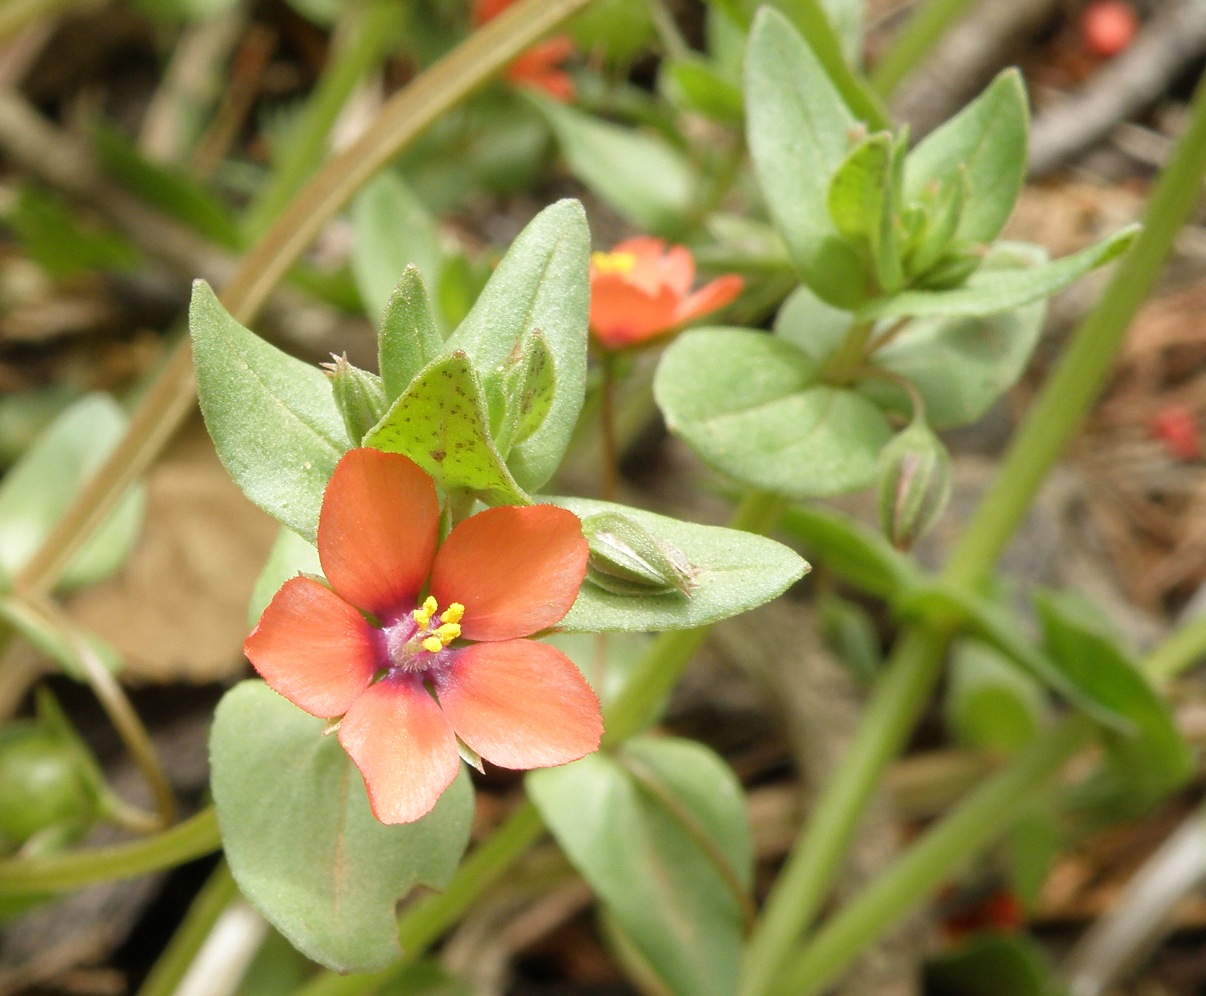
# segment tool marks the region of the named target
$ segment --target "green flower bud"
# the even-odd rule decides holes
[[[587,572],[588,579],[605,590],[621,595],[660,594],[674,592],[689,597],[694,587],[694,568],[680,549],[620,513],[606,512],[589,516],[581,522],[590,550]]]
[[[15,844],[22,844],[41,831],[71,826],[84,828],[97,817],[97,797],[90,777],[88,761],[74,744],[32,722],[12,723],[0,732],[0,836]]]
[[[878,491],[881,525],[888,539],[900,549],[908,549],[930,529],[947,503],[951,486],[951,467],[949,455],[942,443],[923,420],[915,418],[911,424],[891,440],[880,453],[878,464]]]
[[[357,368],[349,362],[346,356],[336,356],[332,354],[332,362],[323,364],[323,369],[331,382],[334,399],[343,418],[349,436],[353,445],[359,445],[367,434],[384,416],[389,407],[381,378],[376,374]]]

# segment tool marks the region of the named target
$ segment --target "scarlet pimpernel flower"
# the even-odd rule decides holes
[[[567,103],[573,100],[575,93],[573,79],[560,67],[574,50],[574,42],[568,35],[557,35],[538,43],[525,51],[506,68],[504,75],[509,82],[522,86],[528,86],[541,90],[556,100]],[[513,4],[516,0],[474,0],[474,22],[478,27],[491,20]]]
[[[610,252],[592,254],[590,271],[590,330],[599,345],[611,350],[640,345],[658,336],[674,331],[693,320],[727,305],[740,293],[743,285],[741,277],[733,274],[721,276],[692,293],[696,264],[690,250],[680,245],[668,245],[661,239],[641,236],[618,243]]]
[[[603,730],[598,699],[573,663],[554,647],[527,638],[555,624],[570,610],[585,576],[588,550],[576,515],[550,505],[490,508],[464,520],[439,544],[439,505],[432,479],[405,456],[362,448],[349,451],[338,463],[324,494],[317,539],[320,562],[330,587],[304,575],[291,579],[280,589],[245,642],[244,652],[268,685],[308,713],[323,718],[340,717],[338,739],[363,776],[374,815],[384,823],[409,823],[428,813],[459,771],[458,738],[479,756],[501,767],[523,769],[564,764],[596,750]]]

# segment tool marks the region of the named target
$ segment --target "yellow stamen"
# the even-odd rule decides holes
[[[436,600],[433,596],[428,596],[421,607],[413,611],[413,617],[420,627],[426,627],[438,609],[438,604]]]
[[[452,602],[447,609],[440,616],[441,622],[448,624],[451,623],[459,623],[463,617],[466,608],[460,602]]]
[[[629,274],[637,264],[637,258],[635,254],[627,252],[594,252],[591,257],[591,263],[597,272],[604,274]]]
[[[461,628],[459,624],[455,623],[445,623],[437,628],[434,633],[442,642],[444,646],[446,646],[461,635]]]
[[[422,641],[422,647],[429,652],[436,653],[443,649],[445,645],[438,636],[433,635],[426,638]]]

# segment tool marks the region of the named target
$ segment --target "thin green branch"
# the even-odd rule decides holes
[[[993,486],[962,535],[943,576],[945,582],[970,586],[990,569],[1030,503],[1042,479],[1069,440],[1102,387],[1131,318],[1150,289],[1172,247],[1174,237],[1195,205],[1206,162],[1206,81],[1195,93],[1191,121],[1149,200],[1144,231],[1120,263],[1098,305],[1080,325],[1054,375],[1050,378],[1014,441]],[[902,636],[885,667],[855,741],[820,799],[767,903],[746,960],[745,996],[764,996],[772,991],[785,958],[813,921],[840,866],[846,845],[887,765],[903,747],[940,674],[947,634],[940,629],[926,633],[908,630]]]
[[[888,51],[874,67],[870,74],[870,85],[875,92],[886,98],[905,77],[920,64],[949,28],[970,6],[971,0],[929,0],[922,8],[913,14]]]
[[[216,851],[221,846],[216,817],[212,806],[208,808],[162,832],[137,841],[107,847],[78,850],[51,856],[18,860],[0,861],[0,896],[37,896],[61,893],[108,881],[142,875],[174,867]]]
[[[240,893],[226,862],[221,860],[190,906],[184,920],[138,991],[138,996],[173,996],[223,913]]]

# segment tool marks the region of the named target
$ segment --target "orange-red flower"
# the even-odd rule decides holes
[[[598,699],[572,662],[555,648],[526,638],[557,623],[572,606],[585,575],[588,549],[576,515],[551,505],[490,508],[463,521],[438,545],[439,507],[433,480],[407,457],[362,448],[349,451],[338,463],[325,492],[318,528],[318,555],[330,588],[305,575],[292,578],[280,589],[245,642],[244,652],[268,685],[307,712],[322,718],[340,717],[338,738],[364,778],[374,815],[384,823],[409,823],[428,813],[459,771],[458,739],[480,756],[502,767],[523,769],[563,764],[596,750],[603,730]]]
[[[573,79],[560,67],[574,50],[573,40],[567,35],[558,35],[549,38],[529,48],[510,64],[504,73],[506,79],[516,85],[533,87],[543,91],[556,100],[567,103],[573,100],[575,93]],[[478,27],[491,20],[513,4],[516,0],[474,0],[474,22]]]
[[[609,253],[593,253],[590,271],[591,296],[590,311],[590,329],[597,341],[608,350],[641,344],[728,304],[740,293],[743,285],[741,277],[732,274],[719,277],[692,293],[695,271],[694,259],[688,249],[680,245],[668,246],[663,240],[650,237],[635,237],[617,244]]]

